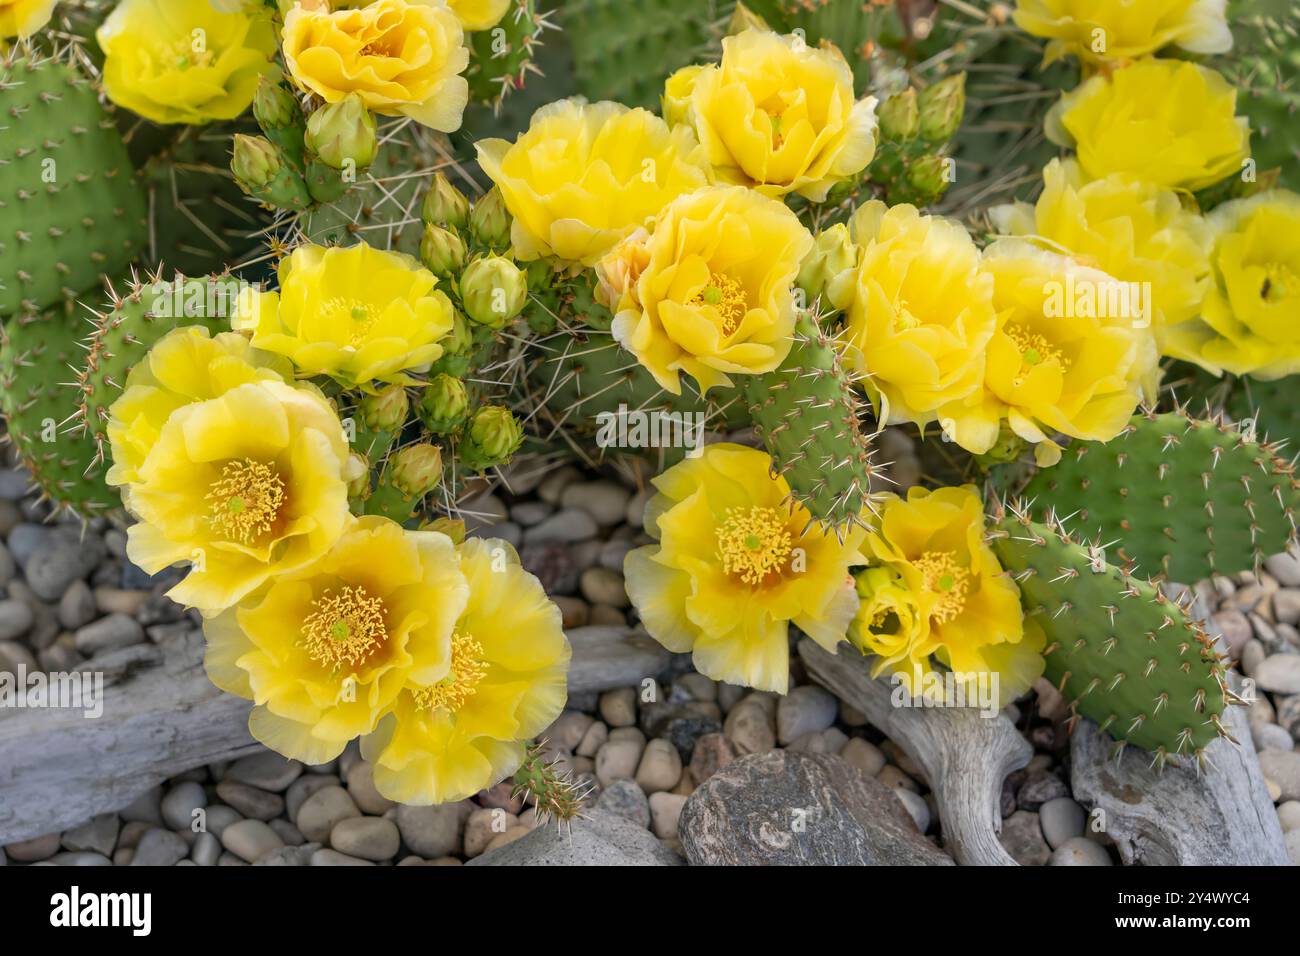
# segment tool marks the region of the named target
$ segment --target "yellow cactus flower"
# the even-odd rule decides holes
[[[466,31],[480,31],[489,29],[499,23],[516,0],[448,0],[449,5]]]
[[[350,386],[370,387],[374,381],[398,384],[413,384],[409,371],[424,371],[444,353],[440,341],[453,329],[454,311],[449,298],[436,287],[439,279],[408,254],[380,250],[361,243],[345,247],[300,246],[279,264],[279,291],[267,294],[246,288],[237,300],[231,322],[235,330],[250,331],[256,348],[288,357],[302,376],[328,375]]]
[[[324,556],[296,573],[278,576],[264,588],[205,623],[205,667],[212,681],[224,690],[254,701],[248,727],[254,738],[286,757],[316,765],[336,758],[350,740],[371,731],[412,678],[430,682],[444,678],[455,659],[454,629],[470,593],[450,538],[434,531],[408,531],[387,518],[369,516],[358,519]]]
[[[121,0],[96,32],[96,38],[104,53],[103,86],[111,101],[157,123],[201,124],[235,118],[250,106],[261,75],[272,71],[276,42],[269,16],[263,11],[221,10],[207,0]]]
[[[624,562],[627,591],[649,634],[672,652],[692,652],[695,668],[713,679],[785,694],[789,675],[788,626],[791,622],[828,651],[836,650],[860,604],[848,568],[866,563],[861,549],[866,530],[855,525],[840,538],[809,528],[812,518],[804,507],[790,500],[790,487],[783,477],[771,475],[771,458],[762,451],[726,443],[707,445],[699,457],[684,460],[652,480],[658,492],[646,510],[645,527],[658,543],[631,550]]]
[[[244,336],[232,332],[211,336],[203,326],[186,326],[174,329],[161,338],[129,372],[121,396],[113,403],[105,430],[110,444],[112,463],[105,477],[110,485],[121,486],[129,497],[130,485],[139,480],[139,470],[172,413],[186,405],[215,398],[235,387],[257,381],[281,381],[292,376],[292,367],[282,358],[254,350]]]
[[[1237,91],[1219,73],[1197,64],[1180,60],[1146,59],[1106,75],[1095,76],[1064,96],[1048,116],[1047,133],[1054,142],[1077,150],[1080,165],[1089,178],[1100,179],[1114,173],[1128,173],[1161,187],[1196,191],[1240,172],[1250,152],[1250,130],[1247,118],[1235,116]]]
[[[1116,174],[1087,183],[1075,162],[1052,160],[1043,171],[1044,188],[1034,207],[1022,202],[993,208],[989,214],[995,228],[1005,235],[1025,237],[1050,250],[1065,253],[1086,267],[1096,268],[1125,283],[1137,283],[1149,301],[1158,344],[1164,349],[1168,329],[1196,317],[1209,281],[1208,230],[1202,218],[1184,208],[1177,194],[1130,175]]]
[[[749,30],[724,38],[721,62],[694,74],[675,74],[664,94],[678,117],[685,87],[690,87],[689,118],[719,179],[751,187],[773,198],[795,192],[814,201],[823,201],[832,185],[860,174],[873,159],[876,146],[875,97],[854,100],[852,71],[837,48],[809,46],[800,35],[782,36],[772,32]]]
[[[689,113],[695,82],[709,67],[703,63],[680,68],[667,78],[661,100],[661,114],[667,123],[672,126],[690,122]]]
[[[358,463],[350,456],[344,430],[332,405],[312,386],[294,387],[279,381],[257,380],[231,388],[212,398],[183,405],[171,413],[124,493],[124,502],[139,522],[128,529],[127,554],[133,562],[150,574],[187,561],[192,566],[187,576],[167,593],[176,601],[210,614],[230,607],[273,576],[298,570],[331,548],[350,520],[347,489]]]
[[[651,233],[640,232],[625,240],[635,251],[617,248],[611,252],[609,270],[601,270],[601,295],[620,294],[608,301],[615,315],[611,329],[614,338],[627,348],[667,391],[681,394],[680,371],[693,377],[702,391],[732,382],[728,374],[753,374],[774,370],[789,352],[797,309],[794,281],[814,240],[786,205],[740,186],[716,186],[677,198],[658,217]]]
[[[460,566],[469,583],[468,604],[455,624],[449,665],[432,679],[410,680],[377,730],[362,741],[362,754],[373,763],[376,788],[387,798],[407,804],[425,805],[462,800],[514,773],[524,758],[525,742],[540,733],[560,715],[566,700],[567,667],[572,653],[563,631],[560,611],[547,597],[538,579],[523,570],[511,546],[504,541],[470,538],[459,547]]]
[[[1121,433],[1144,396],[1154,401],[1154,384],[1159,356],[1140,284],[1125,283],[1023,240],[1003,239],[984,251],[984,270],[994,277],[994,303],[1000,323],[987,348],[984,389],[980,399],[951,413],[960,420],[964,415],[978,419],[974,426],[958,422],[958,433],[988,434],[988,425],[1006,418],[1012,430],[1024,440],[1054,447],[1049,434],[1056,432],[1085,440],[1106,441]],[[971,448],[976,454],[989,451],[989,447]]]
[[[16,38],[21,39],[31,36],[48,23],[52,16],[57,0],[0,0],[0,51],[4,48],[3,40]]]
[[[1219,205],[1207,218],[1214,242],[1210,258],[1213,276],[1198,318],[1168,330],[1167,353],[1195,363],[1217,374],[1224,371],[1270,380],[1300,372],[1300,328],[1295,320],[1300,306],[1300,196],[1286,190],[1274,190]]]
[[[516,257],[527,260],[550,256],[591,266],[619,241],[650,221],[674,198],[709,184],[702,153],[689,127],[670,128],[662,119],[643,109],[630,109],[614,102],[587,103],[577,98],[544,105],[533,114],[528,130],[511,143],[501,139],[484,139],[475,144],[481,168],[497,185],[513,220],[511,238]]]
[[[992,441],[988,434],[957,432],[957,426],[974,424],[967,416],[955,417],[961,403],[979,395],[982,386],[985,349],[997,326],[992,277],[981,271],[979,251],[964,228],[954,221],[922,215],[911,205],[886,206],[874,200],[862,205],[851,222],[853,237],[861,251],[852,298],[845,321],[848,366],[871,377],[867,387],[882,401],[885,420],[922,424],[939,420],[947,434],[969,449]]]
[[[468,82],[462,74],[470,61],[461,22],[443,0],[378,0],[357,8],[331,9],[326,5],[296,5],[284,16],[283,53],[291,76],[303,88],[334,104],[355,92],[369,111],[388,116],[405,116],[429,128],[448,133],[459,130],[468,98]]]
[[[1130,60],[1145,56],[1172,44],[1190,53],[1215,54],[1227,52],[1232,46],[1232,36],[1226,21],[1225,0],[1022,0],[1018,0],[1013,19],[1019,27],[1032,35],[1048,39],[1046,63],[1072,54],[1089,63]]]
[[[1001,705],[1023,694],[1044,669],[1042,629],[1024,619],[1019,591],[985,541],[984,510],[975,487],[910,488],[906,499],[890,495],[882,506],[879,525],[868,534],[865,548],[873,566],[857,578],[863,602],[851,630],[856,647],[881,656],[874,666],[874,675],[886,669],[895,674],[914,696],[921,690],[916,681],[931,672],[933,657],[967,682],[983,674],[997,673]]]

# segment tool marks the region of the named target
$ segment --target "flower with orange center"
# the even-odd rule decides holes
[[[459,566],[451,539],[439,533],[408,531],[389,519],[369,515],[358,520],[324,557],[296,573],[277,577],[269,585],[204,624],[208,643],[204,664],[214,684],[255,703],[248,723],[253,737],[287,757],[315,765],[335,758],[352,738],[372,731],[410,679],[436,682],[446,677],[455,662],[455,626],[468,598],[469,586]]]
[[[570,648],[563,631],[559,609],[547,597],[539,581],[523,569],[507,541],[468,538],[459,548],[460,567],[469,584],[469,598],[455,626],[448,666],[432,678],[412,676],[375,732],[362,741],[362,754],[373,764],[375,785],[383,796],[402,803],[422,805],[460,800],[501,781],[519,767],[525,755],[525,742],[549,726],[564,708]]]
[[[658,542],[629,552],[624,567],[628,593],[650,635],[673,652],[692,652],[696,669],[715,679],[785,694],[789,682],[788,627],[791,622],[828,650],[836,649],[859,606],[849,567],[866,562],[860,549],[866,530],[853,526],[842,538],[807,529],[813,522],[802,505],[791,506],[788,482],[771,474],[771,459],[765,452],[730,444],[707,445],[700,457],[678,463],[652,481],[659,492],[646,508],[646,529]]]

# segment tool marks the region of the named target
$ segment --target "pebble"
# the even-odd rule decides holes
[[[777,708],[777,739],[782,744],[788,744],[808,733],[819,733],[832,725],[838,710],[838,700],[823,688],[813,685],[804,685],[793,689],[779,701]]]
[[[74,631],[93,621],[98,614],[94,594],[84,581],[77,580],[70,585],[59,601],[57,615],[60,623],[63,627]]]
[[[574,467],[567,465],[547,475],[537,486],[537,497],[546,502],[555,505],[559,504],[563,492],[568,485],[582,478],[582,474]]]
[[[1285,552],[1267,558],[1264,562],[1264,566],[1270,575],[1277,580],[1280,585],[1289,588],[1300,588],[1300,557],[1291,552]]]
[[[196,782],[185,782],[172,787],[161,801],[161,816],[171,830],[190,830],[195,820],[195,810],[207,807],[208,801],[204,788]]]
[[[602,721],[593,721],[589,726],[574,750],[575,755],[594,758],[602,745],[609,739],[609,727]]]
[[[574,543],[588,540],[596,536],[599,529],[593,517],[585,511],[571,508],[567,508],[556,513],[530,528],[524,529],[523,540],[528,544],[555,543]]]
[[[329,848],[322,848],[312,853],[310,860],[310,866],[374,866],[373,862],[350,856]]]
[[[730,739],[720,733],[708,733],[698,739],[689,764],[690,773],[696,783],[702,783],[718,771],[738,759],[737,749]]]
[[[309,773],[292,782],[285,794],[287,816],[292,820],[297,820],[301,808],[306,800],[315,793],[327,787],[340,785],[338,777],[331,774],[321,774]]]
[[[1028,810],[1038,810],[1041,805],[1052,799],[1069,796],[1068,786],[1056,774],[1048,771],[1037,771],[1029,774],[1025,782],[1017,792],[1017,801],[1020,808]]]
[[[288,759],[273,751],[268,750],[238,759],[226,770],[225,778],[264,790],[279,793],[285,791],[303,772],[303,763]]]
[[[565,710],[544,734],[551,746],[574,752],[595,721],[590,715],[576,710]]]
[[[466,821],[463,839],[463,853],[468,858],[473,858],[482,854],[493,839],[518,824],[518,816],[499,808],[480,808],[471,812]]]
[[[467,817],[474,807],[468,800],[456,803],[422,807],[402,805],[396,809],[394,818],[402,839],[412,851],[426,860],[460,853],[462,848],[462,836]]]
[[[1068,841],[1085,835],[1086,815],[1082,807],[1070,797],[1060,797],[1044,802],[1039,809],[1039,820],[1044,837],[1053,850],[1060,848]]]
[[[1263,645],[1258,639],[1252,638],[1243,647],[1240,655],[1241,669],[1246,676],[1253,678],[1263,662],[1267,657],[1267,652]]]
[[[1295,800],[1300,800],[1300,753],[1292,751],[1285,752],[1267,749],[1259,754],[1260,767],[1266,782],[1277,787],[1278,796],[1274,798],[1276,802]]]
[[[277,818],[269,821],[269,825],[286,844],[293,847],[301,846],[307,842],[301,832],[289,821],[283,818]]]
[[[55,865],[64,866],[110,866],[114,865],[112,860],[102,854],[91,852],[64,852],[52,857],[48,862]]]
[[[845,744],[839,755],[853,766],[857,767],[870,776],[876,776],[884,768],[886,760],[882,751],[868,740],[858,737],[853,737]]]
[[[1261,661],[1252,674],[1259,687],[1267,691],[1283,694],[1300,694],[1300,654],[1275,654]]]
[[[35,620],[32,610],[26,603],[16,600],[2,600],[0,604],[0,640],[10,640],[25,634],[30,628]]]
[[[635,781],[646,794],[672,790],[681,779],[683,764],[677,748],[667,740],[657,738],[648,742],[642,755],[635,774]]]
[[[120,822],[116,813],[106,813],[97,816],[77,827],[64,832],[62,836],[62,844],[67,850],[77,852],[84,851],[97,853],[107,856],[111,854],[115,848],[120,830]]]
[[[1252,727],[1252,736],[1257,750],[1291,751],[1294,747],[1291,735],[1283,728],[1275,724],[1258,724]]]
[[[64,533],[57,530],[39,544],[23,564],[25,579],[32,592],[43,601],[56,602],[75,579],[83,578],[99,565],[105,553],[102,540],[93,534],[86,534],[83,541],[79,532]],[[9,539],[12,547],[13,536]]]
[[[689,672],[676,678],[674,682],[674,689],[679,688],[684,691],[695,701],[710,703],[718,703],[719,691],[717,682],[701,674],[694,672]]]
[[[230,807],[222,805],[215,805],[207,808],[205,812],[204,823],[204,828],[218,837],[221,837],[227,828],[243,819],[237,811]]]
[[[148,829],[141,837],[131,861],[131,866],[171,866],[188,856],[190,847],[180,835],[157,827]]]
[[[919,794],[920,787],[912,778],[899,768],[891,764],[887,764],[876,776],[876,780],[882,784],[892,789],[903,789]]]
[[[200,866],[215,866],[221,855],[222,849],[220,841],[212,832],[204,832],[198,834],[193,845],[190,850],[190,859]]]
[[[591,515],[600,526],[610,526],[618,524],[626,520],[628,503],[631,497],[631,492],[620,485],[606,481],[593,481],[589,482],[575,482],[565,487],[560,497],[561,507],[580,509]]]
[[[1277,622],[1292,625],[1300,624],[1300,589],[1285,589],[1277,592],[1273,597],[1273,611]]]
[[[1002,821],[1002,828],[999,839],[1004,848],[1013,859],[1022,866],[1041,866],[1046,864],[1051,856],[1052,850],[1044,838],[1041,828],[1038,814],[1031,811],[1017,810]]]
[[[643,525],[645,509],[653,494],[652,490],[640,490],[629,499],[625,513],[625,519],[632,528],[641,528]]]
[[[924,799],[917,794],[909,790],[901,788],[893,788],[894,795],[900,800],[921,833],[927,833],[931,820],[929,807]]]
[[[497,835],[488,845],[485,852],[489,852],[516,841],[528,835],[532,830],[528,827],[517,825],[510,828],[504,833]]]
[[[642,753],[644,744],[634,739],[616,739],[612,736],[598,751],[595,758],[595,775],[603,787],[608,787],[615,779],[631,779],[635,776]]]
[[[358,807],[367,814],[378,816],[383,814],[396,805],[394,801],[389,800],[380,794],[374,784],[372,765],[366,761],[359,761],[348,769],[346,775],[347,789]]]
[[[18,674],[20,667],[29,673],[39,668],[36,660],[24,645],[16,641],[5,641],[0,643],[0,673]]]
[[[8,549],[2,540],[0,540],[0,587],[7,585],[14,577],[16,570],[16,564]]]
[[[75,642],[78,651],[88,656],[92,656],[100,652],[120,649],[145,641],[145,635],[142,627],[134,618],[117,612],[76,630]]]
[[[461,508],[461,515],[465,523],[467,532],[473,532],[485,529],[490,529],[507,518],[508,512],[506,505],[497,497],[490,493],[477,496],[464,502]]]
[[[145,602],[150,596],[150,592],[146,590],[98,587],[93,592],[95,603],[100,612],[106,614],[119,613],[134,617],[138,615]]]
[[[282,796],[231,780],[224,780],[216,786],[217,795],[225,802],[245,817],[260,820],[269,820],[283,813],[285,805]]]
[[[159,825],[163,823],[160,810],[161,786],[150,788],[142,793],[129,804],[120,810],[119,814],[122,820],[129,823],[135,822]]]
[[[226,850],[249,863],[255,862],[264,855],[285,846],[282,839],[267,823],[256,819],[245,819],[227,827],[221,837],[221,841]]]
[[[1239,658],[1245,646],[1252,639],[1252,629],[1250,623],[1244,614],[1239,610],[1229,608],[1221,610],[1212,615],[1213,621],[1221,630],[1230,652],[1234,658]]]
[[[773,726],[773,718],[756,696],[752,695],[739,703],[728,713],[724,726],[724,732],[742,754],[762,753],[773,749],[776,745],[776,736]]]
[[[1052,852],[1047,865],[1054,866],[1111,866],[1113,863],[1107,851],[1098,843],[1085,837],[1076,837],[1068,840]]]
[[[598,707],[601,718],[610,728],[633,726],[636,722],[637,716],[636,703],[637,697],[635,688],[626,687],[606,691],[600,695]]]
[[[660,792],[650,795],[648,802],[651,820],[651,830],[662,840],[678,840],[678,823],[688,796],[680,794]]]
[[[5,845],[4,850],[10,860],[23,863],[35,862],[47,859],[59,851],[60,843],[60,834],[56,832]]]
[[[332,829],[329,839],[331,847],[348,855],[376,862],[386,861],[396,855],[400,847],[401,839],[398,828],[392,821],[379,817],[356,817],[342,820]]]
[[[551,600],[560,608],[561,613],[562,627],[567,630],[588,625],[590,621],[590,615],[591,609],[587,602],[579,598],[563,595],[554,595]]]
[[[297,827],[310,842],[324,842],[336,824],[342,820],[361,816],[361,812],[349,792],[336,785],[324,787],[306,797],[293,818]]]
[[[510,516],[513,521],[525,528],[531,527],[539,523],[551,515],[555,509],[553,505],[540,501],[525,501],[513,506],[510,510]]]
[[[595,808],[616,814],[643,828],[651,826],[651,812],[646,793],[635,782],[625,779],[619,779],[611,782],[603,791],[595,803]]]
[[[631,605],[626,592],[623,575],[619,572],[605,567],[597,566],[588,568],[580,576],[579,586],[583,597],[594,605],[605,605],[617,608],[625,608]]]

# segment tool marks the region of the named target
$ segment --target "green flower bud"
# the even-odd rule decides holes
[[[253,113],[260,127],[265,131],[281,129],[291,126],[299,119],[300,115],[297,101],[289,89],[278,79],[262,73],[253,101]]]
[[[469,216],[469,227],[475,239],[482,245],[492,249],[503,250],[510,245],[511,218],[498,187],[494,186],[488,193],[475,202]]]
[[[399,385],[392,385],[374,394],[367,394],[360,401],[358,410],[362,422],[367,429],[374,432],[396,432],[406,423],[410,408],[409,400],[404,388]]]
[[[457,234],[435,224],[426,224],[420,247],[420,257],[425,266],[436,275],[442,278],[447,278],[459,273],[465,264],[466,252],[464,243]]]
[[[460,279],[460,295],[466,313],[472,321],[493,329],[501,329],[522,311],[527,299],[527,281],[525,275],[512,260],[501,256],[491,255],[475,259],[467,265]]]
[[[444,373],[432,377],[423,393],[418,411],[419,417],[433,435],[450,435],[458,431],[469,415],[469,395],[461,379]]]
[[[846,223],[837,223],[817,235],[814,246],[801,265],[797,283],[811,299],[820,296],[837,310],[846,309],[852,300],[858,254],[858,248],[851,240]]]
[[[375,119],[366,108],[357,94],[351,93],[341,101],[319,107],[307,120],[305,141],[308,148],[326,165],[337,170],[348,168],[365,169],[374,161],[378,148]]]
[[[963,72],[948,77],[924,90],[919,96],[920,124],[920,134],[926,140],[934,143],[945,142],[952,138],[959,127],[963,117],[965,105],[965,82],[966,76]]]
[[[882,137],[888,141],[905,142],[914,139],[920,131],[920,114],[916,90],[909,86],[906,90],[887,98],[878,111],[879,126]]]
[[[946,191],[949,183],[948,179],[949,159],[934,155],[925,155],[912,164],[907,171],[907,183],[913,192],[915,205],[923,206],[937,201]]]
[[[470,212],[470,203],[463,193],[452,184],[442,172],[437,172],[434,177],[433,183],[424,198],[422,209],[422,219],[426,224],[438,225],[451,230],[461,230],[467,225]]]
[[[282,160],[274,145],[266,138],[236,134],[234,139],[231,169],[238,183],[247,191],[251,192],[266,186],[274,180],[282,168]]]
[[[462,464],[471,471],[480,471],[507,463],[520,446],[524,438],[522,427],[513,414],[507,408],[500,406],[485,406],[475,412],[464,433],[459,448]]]
[[[422,497],[437,488],[443,478],[441,449],[431,443],[418,443],[403,447],[390,457],[386,470],[386,477],[397,490],[409,497]]]
[[[444,355],[463,355],[471,349],[473,344],[473,328],[466,316],[458,309],[453,309],[453,328],[440,342],[443,348]]]

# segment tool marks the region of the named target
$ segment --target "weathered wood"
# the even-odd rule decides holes
[[[0,709],[0,845],[76,826],[95,815],[120,808],[169,777],[209,763],[231,759],[258,749],[246,730],[250,703],[222,692],[210,683],[202,667],[202,641],[196,631],[176,636],[163,647],[162,663],[105,685],[102,717],[89,720],[80,709]],[[641,631],[615,627],[583,627],[567,632],[574,650],[568,686],[575,692],[600,690],[637,683],[662,671],[671,655]]]
[[[1001,828],[1000,800],[1003,781],[1009,773],[1027,765],[1033,749],[1005,716],[983,717],[974,709],[895,707],[891,701],[891,684],[870,678],[871,659],[847,648],[834,656],[809,639],[803,639],[797,649],[813,679],[865,714],[870,722],[902,748],[922,768],[938,807],[945,847],[959,863],[967,865],[1016,865],[996,836]]]

